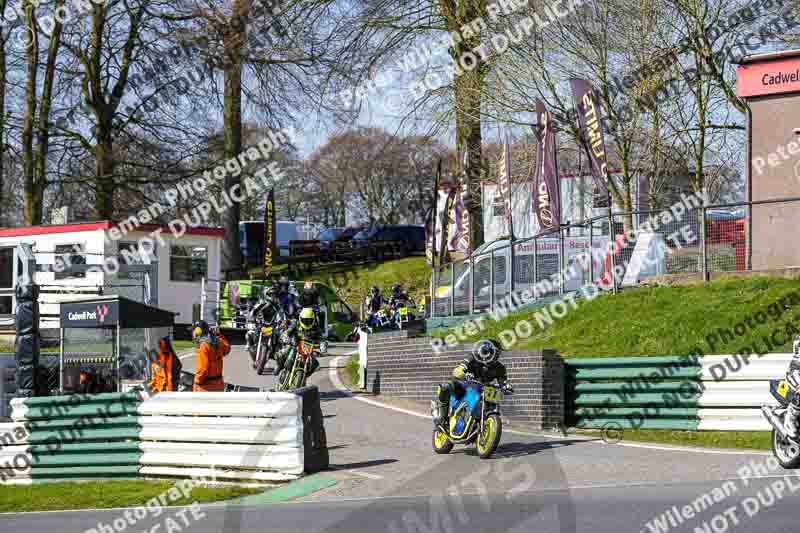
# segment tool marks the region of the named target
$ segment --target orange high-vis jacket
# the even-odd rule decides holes
[[[152,363],[151,391],[156,392],[173,391],[173,382],[172,369],[173,367],[172,354],[159,351],[157,355],[157,360]]]
[[[223,359],[230,351],[230,345],[223,335],[218,335],[216,346],[207,341],[201,341],[197,350],[196,365],[196,370],[193,387],[193,391],[207,391],[224,392],[223,367]]]

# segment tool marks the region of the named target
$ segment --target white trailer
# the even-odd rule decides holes
[[[203,278],[220,278],[221,248],[224,230],[216,228],[190,228],[180,237],[174,236],[166,226],[141,225],[115,241],[109,231],[117,227],[113,222],[96,222],[0,229],[0,327],[13,327],[13,315],[16,304],[14,292],[21,270],[15,249],[19,243],[32,244],[38,266],[34,281],[43,287],[40,308],[43,329],[57,328],[59,306],[58,302],[83,294],[96,294],[101,290],[106,294],[118,294],[177,313],[176,323],[187,324],[192,322],[195,306],[200,306],[199,295]],[[154,278],[124,269],[115,272],[115,264],[124,265],[128,263],[153,265]],[[156,246],[145,253],[139,249],[139,240],[160,228],[162,244],[155,238]],[[86,265],[98,268],[61,268],[53,265]]]

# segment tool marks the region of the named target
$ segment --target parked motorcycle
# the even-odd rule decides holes
[[[432,441],[434,451],[438,454],[448,454],[455,444],[474,444],[481,459],[489,458],[495,451],[500,441],[502,432],[502,423],[500,411],[500,403],[504,393],[511,394],[510,387],[499,387],[491,385],[483,385],[468,374],[464,382],[465,392],[459,400],[454,393],[450,395],[449,418],[449,427],[444,427],[436,422],[440,419],[440,405],[438,400],[431,401],[431,411],[434,422]]]
[[[781,466],[786,469],[794,469],[800,467],[800,437],[791,438],[785,428],[785,418],[789,404],[793,402],[797,393],[785,379],[770,380],[770,391],[775,398],[779,402],[779,406],[762,405],[762,413],[773,428],[772,433],[772,451]]]

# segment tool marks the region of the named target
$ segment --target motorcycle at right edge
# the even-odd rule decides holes
[[[793,438],[789,436],[784,424],[788,406],[794,400],[797,393],[786,379],[770,380],[770,391],[778,402],[779,406],[763,405],[761,409],[762,413],[773,428],[771,441],[773,454],[783,468],[788,469],[794,469],[800,467],[800,437]]]

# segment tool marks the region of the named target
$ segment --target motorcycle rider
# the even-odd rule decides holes
[[[289,281],[286,277],[281,277],[277,283],[277,296],[281,307],[287,318],[295,318],[299,310],[296,296]]]
[[[393,284],[391,291],[391,295],[389,300],[389,304],[392,309],[393,310],[404,305],[409,301],[409,297],[403,292],[400,284]]]
[[[313,308],[318,313],[320,306],[320,293],[312,281],[306,281],[299,297],[299,304],[301,308]]]
[[[282,348],[277,358],[277,363],[276,374],[280,374],[283,369],[290,369],[294,363],[294,357],[297,353],[296,347],[298,346],[300,340],[320,346],[324,340],[316,314],[312,308],[304,308],[300,313],[298,319],[289,321],[285,329],[281,335]],[[312,356],[311,366],[307,377],[311,375],[319,368],[320,364],[316,357]]]
[[[378,325],[375,315],[380,311],[385,303],[386,303],[382,295],[379,287],[373,286],[370,291],[370,293],[367,297],[365,302],[368,314],[367,325],[374,327]]]
[[[800,335],[797,335],[793,343],[793,357],[790,363],[786,378],[790,385],[792,386],[796,393],[793,401],[789,402],[784,421],[784,426],[789,436],[794,438],[798,436],[798,417],[800,417]]]
[[[461,398],[465,392],[464,380],[468,378],[476,380],[485,386],[496,379],[505,392],[512,393],[513,389],[508,382],[506,368],[499,360],[500,350],[495,342],[488,340],[483,340],[476,344],[471,354],[455,367],[452,372],[452,379],[448,382],[438,386],[438,396],[440,403],[440,419],[436,422],[446,428],[449,416],[450,400],[451,394],[455,394],[457,399]]]

